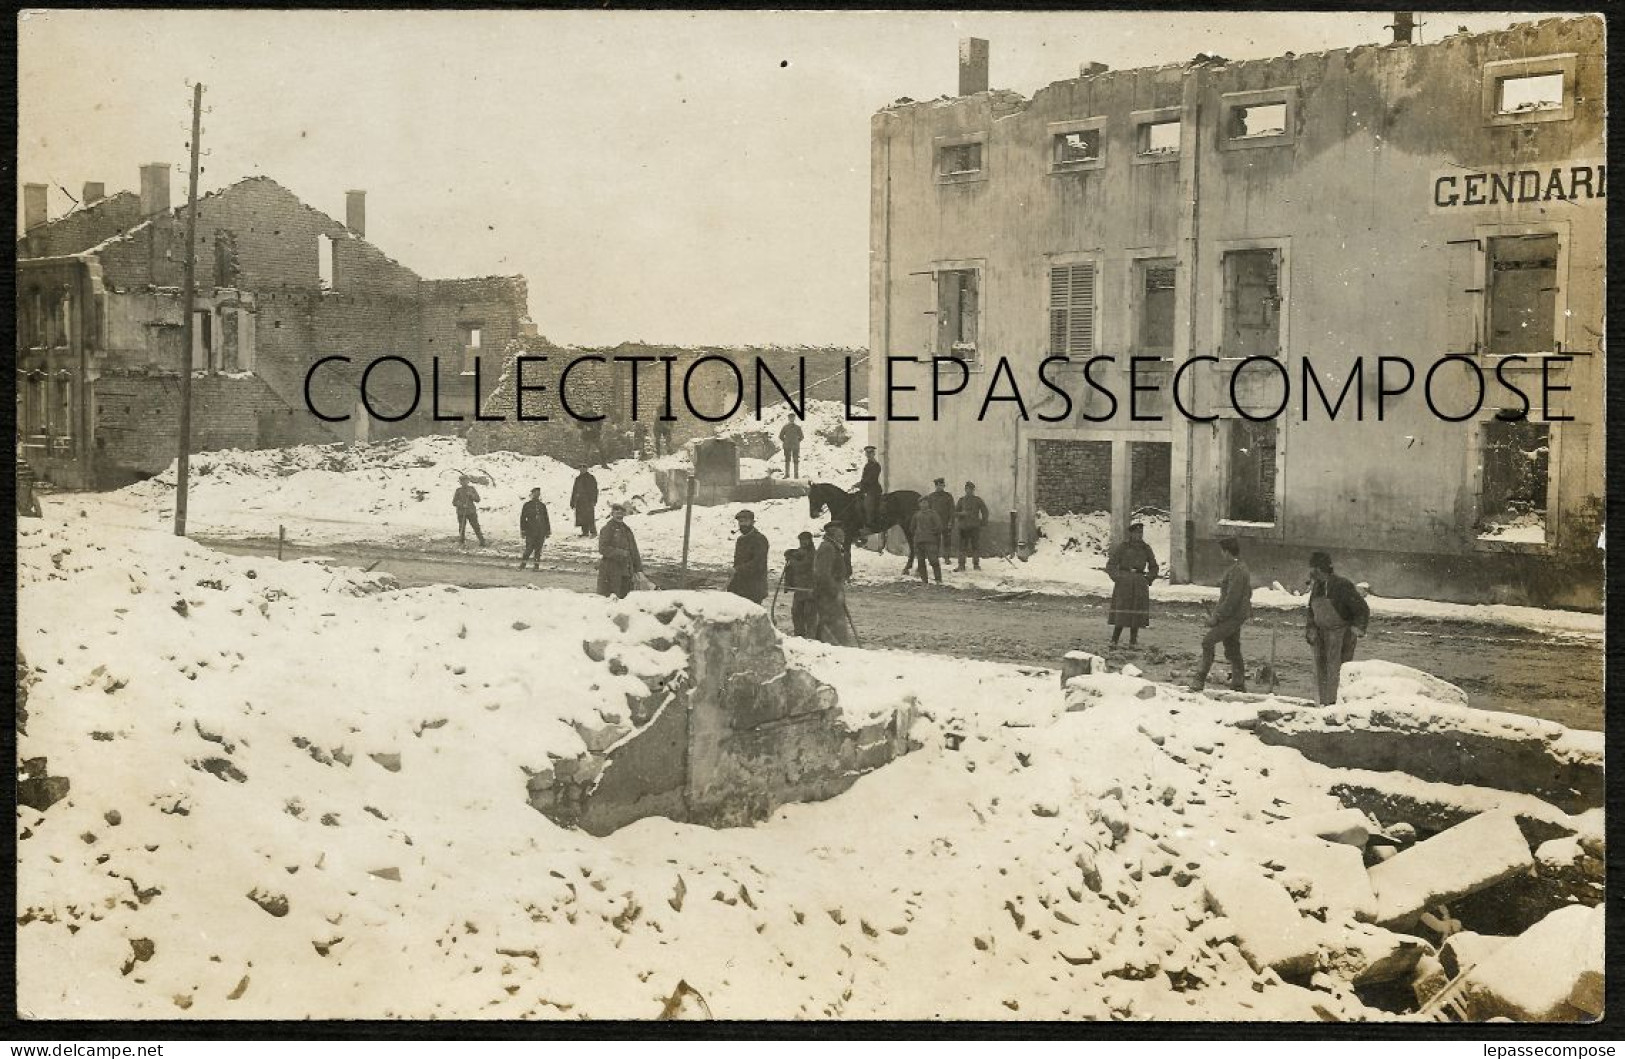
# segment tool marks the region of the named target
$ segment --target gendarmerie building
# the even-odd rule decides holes
[[[1102,357],[1067,415],[1054,422],[1058,395],[1030,386],[1027,417],[1003,402],[979,420],[980,400],[945,403],[939,422],[872,424],[890,489],[927,489],[933,477],[975,481],[994,512],[1015,512],[1018,536],[1033,541],[1037,514],[1109,512],[1118,534],[1135,510],[1169,511],[1173,576],[1204,581],[1220,570],[1219,539],[1240,537],[1256,581],[1299,584],[1310,550],[1324,549],[1381,595],[1574,606],[1599,604],[1604,486],[1605,36],[1602,18],[1552,19],[1418,45],[1402,12],[1387,43],[1241,62],[1214,56],[1120,72],[1092,63],[1029,98],[988,87],[988,43],[973,38],[961,44],[959,97],[889,105],[872,118],[871,392],[879,403],[887,356],[958,356],[985,374],[1003,358],[1029,384],[1046,356],[1072,359],[1056,377],[1081,376],[1089,358]],[[1390,393],[1376,416],[1378,358]],[[1304,382],[1322,386],[1334,417]]]

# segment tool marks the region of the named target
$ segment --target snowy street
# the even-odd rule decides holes
[[[1105,599],[953,587],[957,575],[945,573],[949,588],[926,588],[913,579],[853,584],[847,598],[864,645],[1051,667],[1069,650],[1082,649],[1104,654],[1116,663],[1133,663],[1155,680],[1183,680],[1197,660],[1205,619],[1198,603],[1159,602],[1138,650],[1108,652]],[[1603,727],[1602,641],[1587,636],[1554,634],[1511,626],[1396,614],[1374,620],[1361,648],[1361,657],[1378,657],[1432,673],[1466,690],[1471,706],[1552,720],[1570,727],[1599,730]],[[330,557],[335,565],[374,567],[408,585],[447,584],[482,588],[527,585],[594,591],[592,567],[550,553],[545,570],[520,572],[487,554],[459,554],[454,540],[428,550],[372,545],[289,546],[288,557]],[[1260,609],[1248,626],[1243,642],[1250,667],[1268,660],[1271,632],[1276,636],[1275,670],[1281,695],[1311,697],[1313,670],[1298,611]],[[221,551],[240,554],[275,554],[274,541],[209,541]],[[690,571],[690,587],[722,588],[728,579],[725,569],[704,566]],[[661,586],[677,585],[678,567],[651,564],[650,571]],[[777,617],[781,628],[789,628],[789,599],[781,596]],[[1009,565],[1003,559],[987,559],[985,572]]]

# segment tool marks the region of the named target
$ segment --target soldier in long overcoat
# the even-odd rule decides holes
[[[1118,644],[1123,628],[1130,630],[1129,643],[1135,646],[1139,629],[1149,625],[1149,586],[1158,574],[1159,568],[1154,552],[1144,540],[1142,523],[1133,523],[1128,528],[1128,538],[1112,549],[1105,569],[1114,585],[1107,621],[1112,627],[1111,644]]]

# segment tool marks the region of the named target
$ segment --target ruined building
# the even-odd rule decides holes
[[[1027,97],[989,87],[986,41],[962,47],[960,96],[887,106],[872,118],[871,387],[879,402],[886,356],[957,355],[973,363],[973,390],[1004,357],[1027,390],[1028,419],[1004,402],[978,421],[979,399],[945,407],[941,423],[875,423],[890,489],[925,488],[935,475],[975,480],[994,512],[1016,511],[1022,538],[1032,541],[1037,513],[1110,511],[1119,533],[1134,510],[1167,509],[1175,578],[1211,580],[1222,566],[1217,540],[1240,537],[1256,581],[1301,584],[1309,550],[1329,549],[1342,569],[1386,595],[1592,607],[1601,596],[1600,520],[1604,490],[1604,21],[1580,16],[1414,44],[1405,18],[1385,44],[1240,62],[1209,55],[1162,67],[1113,71],[1096,63]],[[1066,355],[1075,363],[1057,373],[1081,399],[1061,422],[1039,422],[1061,402],[1034,382],[1045,357]],[[1305,362],[1333,402],[1364,359],[1364,415],[1351,395],[1332,421],[1313,394],[1303,414]],[[1404,358],[1415,384],[1375,417],[1376,358]],[[1090,356],[1117,357],[1092,373],[1118,405],[1076,379]],[[1496,372],[1533,398],[1535,413],[1523,419]],[[1474,408],[1476,379],[1489,380],[1487,398]],[[1405,370],[1391,364],[1387,386],[1398,387]]]
[[[109,487],[161,471],[177,457],[180,369],[188,362],[193,373],[193,451],[359,440],[386,432],[399,435],[466,429],[466,421],[435,422],[426,397],[414,406],[411,372],[386,361],[368,382],[377,416],[357,408],[359,375],[377,358],[394,355],[413,364],[427,387],[434,357],[441,360],[441,413],[470,415],[473,389],[465,370],[482,350],[492,362],[508,342],[534,330],[528,319],[526,281],[519,276],[425,280],[365,240],[365,194],[350,190],[343,223],[309,206],[267,177],[247,178],[197,200],[193,348],[183,350],[185,206],[172,206],[168,165],[142,166],[140,191],[104,195],[104,184],[86,183],[82,200],[66,216],[48,220],[45,184],[24,185],[24,233],[17,246],[18,446],[33,471],[64,487]],[[324,422],[305,407],[305,378],[312,364],[325,355],[352,358],[318,374],[312,397],[317,408],[343,422]]]

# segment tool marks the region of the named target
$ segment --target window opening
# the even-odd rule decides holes
[[[1094,352],[1093,342],[1095,309],[1095,271],[1093,263],[1081,263],[1050,268],[1050,356],[1088,356]]]
[[[1546,520],[1550,465],[1550,428],[1548,424],[1522,420],[1510,421],[1492,418],[1483,425],[1479,539],[1538,544],[1546,542]]]
[[[1275,422],[1255,422],[1237,419],[1229,422],[1229,432],[1226,521],[1267,525],[1275,523],[1275,488],[1278,436]]]
[[[1558,239],[1556,235],[1493,237],[1487,240],[1489,272],[1487,293],[1489,353],[1495,355],[1542,353],[1555,351]]]

